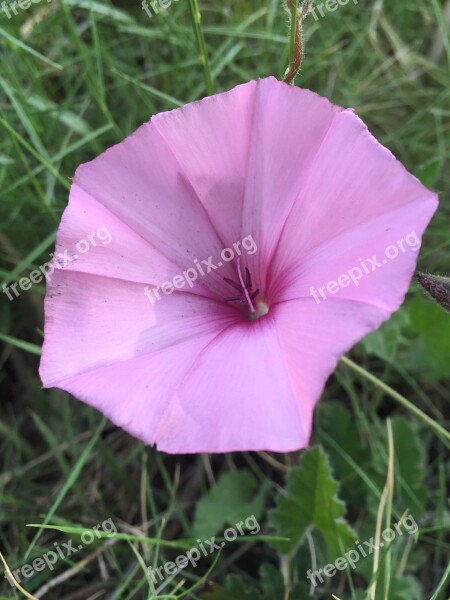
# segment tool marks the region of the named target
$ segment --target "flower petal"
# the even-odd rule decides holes
[[[342,300],[346,299],[376,306],[388,316],[400,307],[403,300],[415,269],[423,232],[436,208],[437,203],[433,195],[403,205],[341,233],[315,248],[288,270],[284,270],[285,276],[278,278],[277,291],[277,303],[296,298],[308,298],[310,302],[320,304],[324,302],[332,303],[336,298]]]
[[[334,298],[332,302],[325,303],[318,305],[308,299],[286,301],[275,306],[273,312],[285,361],[288,367],[293,388],[303,415],[309,415],[320,397],[327,379],[335,368],[340,357],[348,351],[361,337],[379,326],[388,314],[368,304]]]
[[[82,165],[76,171],[73,185],[82,190],[100,203],[117,218],[150,244],[156,251],[182,271],[193,267],[193,261],[206,259],[210,256],[219,257],[223,244],[211,221],[209,216],[171,150],[151,122],[143,125],[133,134],[92,161]],[[234,277],[234,269],[226,261],[220,269],[199,280],[200,284],[222,297],[228,292],[222,276]]]
[[[160,113],[152,118],[151,122],[170,148],[184,174],[191,184],[207,212],[225,247],[241,240],[242,208],[245,188],[249,148],[253,124],[255,92],[260,83],[252,81],[224,93],[216,95],[169,112]]]
[[[159,449],[170,453],[211,452],[257,449],[288,451],[307,446],[311,428],[312,409],[299,403],[293,391],[273,320],[269,317],[253,324],[236,320],[236,312],[230,309],[224,313],[222,305],[196,296],[174,295],[155,305],[152,313],[134,292],[135,284],[80,274],[64,272],[60,274],[57,290],[62,294],[54,304],[49,297],[46,339],[41,366],[41,376],[46,387],[56,385],[100,410],[115,423],[149,444],[156,443]],[[74,296],[75,283],[80,291]]]
[[[152,304],[144,295],[142,284],[117,279],[66,271],[57,272],[57,276],[49,285],[45,306],[46,314],[45,339],[40,369],[41,378],[46,387],[59,386],[68,378],[72,378],[87,371],[94,371],[100,367],[128,361],[144,354],[148,363],[152,362],[154,353],[166,347],[175,347],[188,339],[216,334],[232,323],[236,322],[237,314],[233,308],[197,295],[184,293],[174,293]],[[127,413],[130,409],[124,404],[123,409]],[[130,375],[126,379],[130,384]]]
[[[271,77],[259,81],[255,101],[252,136],[242,220],[242,235],[252,234],[260,249],[256,254],[246,259],[260,286],[264,288],[269,265],[276,250],[293,207],[307,185],[311,170],[316,164],[316,158],[322,145],[326,144],[335,120],[343,109],[332,104],[327,100],[310,91],[287,85]],[[305,228],[304,220],[296,234]]]
[[[146,285],[158,286],[181,271],[176,265],[163,256],[144,239],[81,188],[73,184],[70,193],[69,204],[64,213],[58,230],[56,244],[56,267],[68,271],[72,271],[136,282]],[[58,278],[58,269],[52,277]]]
[[[309,441],[314,406],[340,356],[367,333],[378,327],[402,302],[418,256],[407,240],[413,233],[419,240],[437,205],[436,198],[417,181],[370,134],[358,117],[318,96],[271,79],[241,85],[231,91],[153,118],[125,141],[78,169],[57,239],[57,249],[77,257],[72,263],[57,266],[47,289],[45,339],[40,371],[45,386],[57,385],[105,413],[117,425],[166,452],[225,452],[233,450],[291,451],[305,446]],[[270,310],[266,316],[251,322],[223,299],[232,293],[222,277],[236,278],[235,265],[227,262],[193,289],[186,287],[151,303],[144,293],[146,286],[158,286],[210,256],[216,262],[220,251],[251,234],[259,249],[244,261]],[[381,267],[364,273],[359,282],[330,293],[327,285],[374,256],[381,256]],[[328,290],[328,299],[316,303],[310,293],[311,286]],[[391,260],[383,251],[402,239],[405,247]],[[78,240],[89,240],[89,251],[82,251]]]
[[[351,230],[365,223],[372,222],[385,213],[389,213],[402,206],[409,206],[403,214],[397,213],[400,219],[410,210],[414,210],[410,225],[418,234],[422,232],[437,207],[436,195],[430,192],[397,161],[394,156],[371,135],[366,126],[351,110],[339,112],[333,122],[332,129],[317,153],[306,184],[298,187],[298,196],[287,221],[271,268],[273,272],[281,273],[290,269],[315,248],[345,232],[350,233],[347,243],[351,243]],[[420,208],[420,202],[424,202],[424,212]]]
[[[279,452],[290,451],[304,447],[308,444],[311,429],[312,409],[297,398],[293,390],[273,318],[268,317],[253,323],[241,323],[226,329],[209,344],[198,356],[172,398],[166,415],[158,430],[156,440],[158,448],[167,452],[223,452],[249,450],[271,450]]]

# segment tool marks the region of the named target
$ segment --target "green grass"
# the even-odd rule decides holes
[[[259,567],[270,562],[280,574],[281,596],[274,590],[272,600],[298,600],[286,582],[304,582],[314,554],[318,567],[329,562],[322,538],[313,531],[295,553],[282,559],[263,535],[274,535],[268,511],[277,503],[287,467],[297,457],[250,454],[169,457],[146,447],[104,420],[97,412],[57,390],[43,391],[37,372],[43,325],[42,303],[45,289],[41,283],[12,302],[0,294],[0,550],[13,571],[79,534],[63,528],[90,528],[112,517],[121,535],[95,543],[22,584],[28,591],[50,600],[145,599],[153,597],[157,588],[145,570],[179,554],[179,545],[192,538],[197,505],[220,475],[238,469],[248,471],[261,495],[261,537],[234,543],[174,578],[159,597],[266,599],[261,588],[270,589]],[[11,283],[47,261],[75,168],[121,140],[152,115],[200,98],[212,89],[219,93],[247,80],[270,75],[281,78],[289,61],[288,17],[277,0],[200,2],[201,25],[196,18],[197,1],[180,0],[150,19],[135,1],[43,0],[9,20],[0,11],[0,280]],[[311,15],[305,22],[306,56],[297,83],[356,110],[372,131],[415,174],[440,194],[441,205],[426,234],[419,262],[419,270],[446,274],[450,263],[450,4],[441,0],[396,1],[361,0],[355,5],[352,1],[316,21]],[[391,417],[396,428],[395,484],[381,518],[392,512],[392,523],[408,508],[419,523],[419,532],[382,553],[380,571],[373,577],[371,556],[360,568],[334,576],[315,598],[370,599],[370,582],[376,581],[376,600],[447,598],[450,517],[446,486],[449,474],[448,447],[433,429],[362,375],[342,363],[328,384],[316,418],[314,440],[325,446],[347,510],[347,519],[363,541],[374,536],[389,460],[385,418]],[[415,405],[437,424],[447,429],[450,374],[447,335],[450,317],[432,304],[413,283],[404,306],[384,329],[355,347],[351,358]],[[4,580],[0,585],[0,598],[24,598]],[[235,591],[218,590],[230,573],[237,577]],[[225,508],[218,503],[211,508],[218,522]],[[334,400],[348,413],[334,415]]]

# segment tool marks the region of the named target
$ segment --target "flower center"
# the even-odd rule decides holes
[[[255,312],[251,312],[249,315],[249,319],[252,321],[256,320],[266,315],[269,311],[269,307],[267,303],[262,300],[257,300],[256,303],[255,308]]]
[[[250,320],[255,320],[263,316],[268,313],[269,309],[268,305],[260,299],[255,301],[259,293],[259,289],[253,291],[253,287],[251,275],[249,269],[245,267],[245,279],[240,264],[240,256],[237,259],[237,267],[239,282],[236,282],[224,276],[224,281],[240,293],[238,295],[223,299],[228,302],[238,302],[247,306],[248,310],[248,316]]]

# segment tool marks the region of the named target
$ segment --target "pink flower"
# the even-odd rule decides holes
[[[75,258],[54,273],[48,285],[44,347],[40,371],[45,387],[59,387],[94,407],[135,436],[169,453],[218,452],[245,450],[291,451],[306,446],[311,433],[313,409],[340,357],[367,333],[375,329],[401,305],[415,267],[421,236],[437,206],[437,197],[422,186],[371,134],[352,110],[346,110],[315,94],[270,78],[241,85],[229,91],[154,117],[131,136],[77,170],[57,237],[57,250],[70,252]],[[223,250],[245,239],[254,241],[257,251],[241,250],[241,255],[201,276],[198,267],[211,256],[216,267]],[[110,243],[92,242],[88,251],[77,243],[93,236],[98,227],[110,233]],[[189,269],[197,269],[197,281],[181,286],[181,275]],[[160,301],[148,291],[158,287]]]

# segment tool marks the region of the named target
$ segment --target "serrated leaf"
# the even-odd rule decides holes
[[[287,477],[286,494],[279,496],[277,506],[270,514],[270,519],[278,533],[283,536],[291,539],[290,543],[279,543],[274,544],[278,550],[285,553],[294,551],[302,541],[309,530],[315,528],[319,530],[325,540],[330,560],[334,560],[355,541],[354,533],[343,517],[345,512],[345,505],[337,496],[338,484],[333,477],[328,459],[321,446],[316,446],[305,450],[302,454],[300,466],[290,470]]]
[[[217,482],[211,489],[198,503],[193,528],[194,536],[205,539],[221,530],[227,525],[234,525],[253,515],[258,519],[261,515],[264,503],[265,487],[256,494],[258,484],[254,476],[249,471],[239,470],[225,473],[221,475]]]

